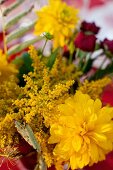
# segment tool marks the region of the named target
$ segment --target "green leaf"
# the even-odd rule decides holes
[[[10,21],[7,22],[9,23],[6,23],[5,28],[5,30],[9,28],[13,25],[15,24],[22,18],[31,12],[34,6],[31,6],[30,9],[26,10],[28,11],[23,12],[10,20]]]
[[[17,7],[25,1],[23,0],[17,0],[17,1],[8,7],[4,10],[3,15],[4,16],[8,15],[9,13]]]
[[[87,62],[85,63],[84,64],[82,68],[82,72],[85,73],[87,73],[92,67],[92,66],[94,59],[89,58]]]
[[[99,50],[101,47],[100,43],[96,43],[95,48],[95,50],[93,51]]]
[[[19,71],[18,75],[17,76],[19,80],[19,86],[25,86],[25,82],[23,76],[24,74],[28,74],[28,73],[33,71],[32,62],[32,60],[29,54],[28,53],[24,53],[23,55],[16,58],[13,62],[16,66],[17,64],[17,67]]]
[[[47,63],[47,67],[49,67],[51,69],[55,61],[59,51],[59,48],[55,49],[54,53],[53,51],[49,58],[48,62]]]
[[[31,128],[28,124],[23,125],[23,123],[22,125],[19,121],[15,121],[15,126],[17,129],[18,133],[20,133],[20,134],[26,141],[27,142],[35,149],[36,149],[38,153],[41,153],[41,149],[40,145],[37,141]]]
[[[78,53],[77,56],[82,59],[86,56],[87,56],[88,53],[84,51],[80,50],[82,49],[77,49]]]
[[[20,133],[20,134],[26,141],[27,142],[38,152],[38,162],[35,168],[37,170],[47,170],[47,166],[46,165],[43,157],[42,157],[40,144],[38,143],[30,126],[27,124],[24,125],[19,122],[20,121],[15,121],[15,126],[17,129],[18,133]]]
[[[44,160],[42,156],[40,155],[38,160],[38,164],[36,165],[34,170],[47,170],[47,167]]]
[[[28,26],[19,28],[11,33],[7,36],[6,37],[6,42],[9,43],[9,42],[22,36],[23,35],[32,28],[33,28],[36,22],[37,21],[34,22],[29,25]]]
[[[25,42],[24,42],[20,44],[18,44],[12,47],[8,50],[8,56],[15,54],[30,46],[30,45],[35,43],[43,39],[43,37],[39,36],[41,37],[34,38]]]

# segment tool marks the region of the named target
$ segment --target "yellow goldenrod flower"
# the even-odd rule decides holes
[[[35,34],[38,35],[39,35],[44,32],[48,32],[54,36],[54,47],[62,46],[66,44],[66,40],[68,40],[71,35],[73,30],[76,26],[78,22],[79,19],[78,14],[78,10],[73,8],[73,7],[68,6],[68,5],[60,0],[49,0],[49,4],[48,5],[43,7],[40,11],[37,12],[38,18],[37,22],[35,26]]]
[[[92,164],[105,159],[105,155],[113,149],[113,119],[112,121],[113,115],[113,108],[105,107],[102,108],[102,104],[100,100],[98,99],[95,100],[91,99],[89,95],[82,93],[78,90],[74,96],[67,99],[66,98],[65,104],[60,104],[59,107],[59,112],[60,110],[59,116],[57,121],[51,124],[50,129],[51,137],[50,135],[49,142],[51,144],[56,143],[53,153],[57,160],[61,160],[65,163],[69,162],[69,166],[70,165],[72,170],[80,168],[80,169],[87,165],[92,165]]]
[[[1,49],[0,50],[0,82],[6,80],[8,80],[11,75],[14,75],[18,72],[16,68],[14,67],[16,66],[10,63],[8,63],[5,53],[4,55]]]
[[[85,94],[86,93],[93,99],[99,98],[102,93],[104,88],[109,84],[110,84],[112,80],[108,77],[102,77],[104,78],[100,79],[94,81],[94,80],[90,82],[87,80],[84,81],[84,82],[79,88],[80,91]]]

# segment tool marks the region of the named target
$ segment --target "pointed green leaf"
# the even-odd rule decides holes
[[[15,54],[22,51],[24,49],[30,46],[30,45],[35,43],[43,39],[43,37],[38,37],[27,41],[20,44],[18,44],[12,47],[8,50],[8,56]]]
[[[9,21],[8,22],[7,24],[6,22],[5,29],[5,30],[9,28],[13,25],[15,24],[22,18],[31,12],[34,6],[31,6],[30,9],[26,10],[28,11],[23,12],[15,17],[14,17]]]
[[[39,170],[47,170],[47,167],[44,160],[42,156],[40,156],[38,162],[39,160]]]
[[[59,48],[55,49],[54,53],[53,51],[49,58],[48,62],[47,63],[47,67],[49,67],[51,69],[55,61],[59,51]]]
[[[92,67],[92,66],[94,59],[89,58],[87,62],[85,63],[84,64],[82,68],[82,72],[85,73],[87,73]]]
[[[15,121],[15,126],[17,129],[17,130],[20,134],[33,148],[37,150],[38,153],[41,153],[41,149],[40,145],[37,141],[31,128],[28,124],[24,125],[19,122],[20,121]]]
[[[6,16],[14,9],[24,2],[24,0],[17,0],[17,1],[5,9],[3,13],[3,16]]]
[[[36,21],[35,21],[32,23],[28,25],[30,26],[22,27],[12,32],[7,36],[6,35],[6,40],[8,44],[9,42],[22,36],[23,35],[32,28],[33,28]]]
[[[34,169],[35,170],[47,170],[47,165],[46,165],[44,160],[42,156],[40,155],[41,156],[38,155],[39,158],[37,163]]]
[[[28,74],[28,73],[33,71],[32,62],[32,60],[29,54],[28,53],[24,53],[20,56],[15,58],[17,59],[13,60],[13,62],[17,67],[19,71],[17,75],[17,76],[19,80],[19,85],[20,87],[25,86],[26,82],[24,80],[23,76],[24,74]]]

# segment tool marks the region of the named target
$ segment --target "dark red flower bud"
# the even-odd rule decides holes
[[[70,58],[70,53],[69,49],[67,45],[64,45],[63,50],[63,56],[68,59]],[[75,58],[75,52],[76,54],[75,50],[72,55],[72,60],[76,59]]]
[[[69,52],[69,49],[67,45],[64,45],[63,50],[63,52]]]
[[[104,40],[101,44],[101,47],[105,49],[111,51],[109,52],[113,53],[113,40],[108,40],[107,38],[105,39]]]
[[[89,52],[94,51],[96,42],[96,39],[95,35],[91,34],[92,35],[87,35],[82,32],[79,32],[75,39],[74,43],[76,48],[80,48],[81,50]]]
[[[99,31],[100,27],[96,26],[96,24],[94,22],[90,23],[89,23],[85,21],[84,20],[81,24],[81,28],[80,29],[84,32],[91,32],[95,34],[97,34]]]
[[[63,50],[63,56],[66,56],[64,57],[69,58],[70,54],[70,53],[69,49],[67,45],[64,45]]]

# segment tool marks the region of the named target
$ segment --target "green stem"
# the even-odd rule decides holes
[[[87,67],[89,63],[89,61],[91,58],[92,53],[88,53],[85,57],[85,60],[84,65],[82,69],[83,73]]]
[[[79,49],[77,49],[76,52],[75,58],[78,58],[79,54]]]
[[[47,38],[42,49],[42,57],[44,52],[48,39]]]
[[[81,57],[78,64],[78,69],[81,70],[82,68],[83,62],[83,58]]]
[[[69,64],[73,63],[72,62],[73,54],[71,53],[69,57]]]

